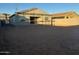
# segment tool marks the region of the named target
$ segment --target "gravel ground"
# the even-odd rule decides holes
[[[53,27],[49,26],[33,25],[28,25],[24,26],[12,26],[14,27],[9,26],[0,28],[0,52],[2,54],[1,52],[8,52],[6,53],[2,53],[5,54],[20,55],[78,55],[79,53],[79,26],[71,27]]]

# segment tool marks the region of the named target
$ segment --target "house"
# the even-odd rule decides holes
[[[45,21],[45,19],[49,18],[49,14],[46,12],[40,9],[36,8],[30,8],[32,9],[24,10],[19,12],[15,12],[17,13],[13,15],[10,17],[10,23],[16,23],[16,20],[20,21],[18,20],[23,20],[23,19],[27,21],[24,21],[30,24],[45,24],[46,19]],[[19,18],[17,17],[15,16],[19,16]]]
[[[10,14],[2,13],[0,13],[0,25],[8,24],[9,22],[9,18]]]
[[[46,12],[40,9],[36,8],[32,8],[30,9],[29,9],[17,12],[10,17],[10,23],[13,24],[21,24],[19,23],[26,24],[38,24],[45,25],[58,26],[70,26],[79,25],[79,15],[75,12],[72,11],[60,13],[53,14],[49,14]]]

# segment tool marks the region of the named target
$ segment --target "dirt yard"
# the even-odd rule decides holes
[[[27,26],[22,26],[6,27],[0,28],[0,51],[7,51],[11,52],[9,54],[19,55],[17,54],[24,55],[66,55],[79,54],[79,28],[78,26],[74,27],[70,27],[66,28],[62,27],[53,27],[49,26],[33,25],[25,25]]]

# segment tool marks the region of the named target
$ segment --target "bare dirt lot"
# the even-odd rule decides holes
[[[67,55],[74,54],[79,54],[79,26],[73,27],[65,27],[67,28],[63,27],[53,27],[49,26],[33,25],[28,25],[24,26],[19,26],[9,27],[11,26],[7,27],[4,27],[0,28],[0,51],[7,51],[11,52],[7,54],[18,54],[25,55],[23,54],[30,55],[65,55],[63,54]]]

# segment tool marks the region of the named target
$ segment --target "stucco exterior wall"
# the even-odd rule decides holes
[[[67,18],[61,19],[52,19],[51,21],[50,16],[48,20],[45,20],[43,16],[43,19],[42,17],[37,20],[37,24],[46,25],[59,26],[72,26],[79,25],[79,18],[73,18],[65,19]]]
[[[58,19],[60,20],[56,19],[55,18],[55,23],[54,21],[55,26],[72,26],[79,25],[79,18],[71,18],[69,19]]]

